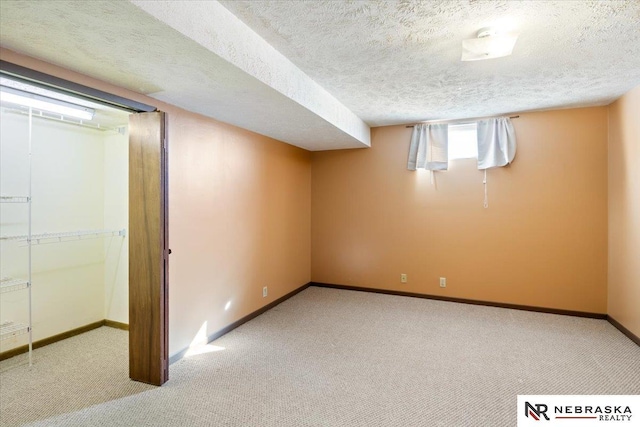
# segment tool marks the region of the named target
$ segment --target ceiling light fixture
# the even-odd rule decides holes
[[[498,58],[511,55],[519,34],[511,33],[500,33],[492,28],[483,28],[477,32],[477,38],[464,40],[462,42],[462,61],[472,61]]]
[[[30,93],[3,86],[0,86],[0,101],[34,108],[43,111],[55,113],[62,115],[84,120],[92,120],[96,111],[90,108]]]

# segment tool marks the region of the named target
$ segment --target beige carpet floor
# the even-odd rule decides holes
[[[126,369],[126,332],[105,328],[38,350],[34,368],[22,366],[0,374],[0,408],[2,425],[63,426],[515,426],[517,394],[640,394],[640,348],[605,321],[393,296],[311,287],[212,343],[217,351],[188,357],[170,366],[170,381],[159,389],[128,381]]]

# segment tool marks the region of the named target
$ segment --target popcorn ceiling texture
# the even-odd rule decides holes
[[[217,2],[209,2],[195,1],[188,3],[188,8],[179,2],[167,1],[152,1],[130,0],[136,5],[150,14],[247,73],[361,141],[369,145],[369,127],[325,90],[301,71],[290,61],[239,20],[231,13]]]
[[[529,110],[600,105],[607,104],[640,83],[640,0],[594,1],[415,1],[249,1],[223,0],[220,2],[371,126],[389,125],[429,119],[477,117]],[[460,62],[461,40],[474,37],[480,28],[500,23],[500,19],[521,34],[511,57],[475,62]]]
[[[433,119],[452,119],[504,114],[511,112],[607,104],[640,83],[640,0],[592,1],[413,1],[221,1],[75,1],[35,1],[1,0],[0,5],[0,40],[1,46],[153,97],[159,100],[311,150],[369,147],[369,126],[398,124]],[[502,18],[521,34],[511,57],[475,62],[460,62],[461,40],[474,37],[478,29],[495,23]]]
[[[187,8],[184,3],[164,2],[151,2],[141,5],[161,18],[170,22],[177,30],[125,0],[81,2],[73,1],[0,1],[0,35],[2,46],[138,92],[146,93],[159,100],[311,150],[365,147],[369,145],[369,128],[366,124],[256,35],[218,3],[194,2]]]

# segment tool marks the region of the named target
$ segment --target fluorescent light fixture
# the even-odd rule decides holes
[[[477,38],[462,40],[462,61],[472,61],[498,58],[511,55],[519,34],[510,33],[508,34],[500,34],[490,28],[485,28],[478,31]]]
[[[31,93],[18,90],[3,86],[0,86],[0,101],[34,108],[39,110],[58,114],[84,120],[92,120],[95,113],[93,109],[59,100],[54,99]]]

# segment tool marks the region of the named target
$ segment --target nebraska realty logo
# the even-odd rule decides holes
[[[536,425],[540,426],[547,425],[582,426],[586,427],[594,425],[613,424],[629,426],[640,426],[640,396],[636,395],[518,395],[518,427]]]

